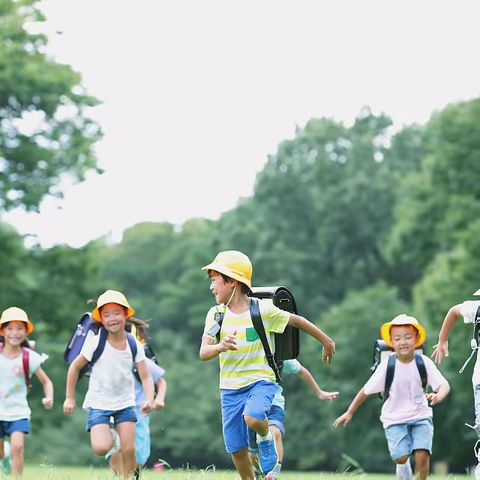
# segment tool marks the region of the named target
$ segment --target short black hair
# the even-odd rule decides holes
[[[234,279],[222,273],[215,270],[209,270],[208,273],[209,278],[212,274],[217,274],[221,276],[226,283],[231,283]],[[245,284],[239,281],[238,280],[240,287],[240,292],[243,294],[247,294],[250,292],[250,288]]]

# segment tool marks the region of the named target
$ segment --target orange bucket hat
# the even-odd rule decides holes
[[[135,310],[131,307],[123,293],[116,291],[112,290],[108,290],[101,295],[100,295],[98,299],[96,308],[92,312],[92,318],[100,323],[102,321],[99,309],[103,306],[109,303],[114,303],[118,304],[127,308],[127,318],[131,317],[135,314]]]
[[[414,347],[416,348],[423,344],[426,339],[426,331],[424,327],[420,325],[417,319],[411,316],[405,314],[401,314],[394,318],[393,320],[382,325],[381,330],[381,336],[384,341],[391,347],[393,346],[390,339],[390,331],[392,326],[399,325],[412,325],[419,333],[419,339]]]
[[[10,307],[3,311],[0,320],[0,328],[3,328],[3,324],[13,321],[18,321],[23,322],[27,324],[27,335],[31,333],[34,329],[33,325],[30,321],[25,311],[20,308],[16,307]]]

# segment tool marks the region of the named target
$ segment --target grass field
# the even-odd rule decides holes
[[[119,477],[114,476],[106,469],[63,467],[56,468],[49,466],[40,466],[36,467],[28,466],[25,470],[23,480],[112,480]],[[195,480],[197,479],[240,480],[240,477],[233,471],[217,471],[216,470],[176,470],[157,472],[150,470],[144,472],[141,478],[144,480]],[[309,472],[311,473],[299,472],[282,472],[281,476],[281,480],[353,480],[396,480],[396,476],[392,475],[354,473]],[[457,475],[453,474],[447,477],[437,476],[430,476],[428,480],[450,480],[461,479],[466,480],[473,477],[465,475]],[[12,478],[0,475],[1,480]]]

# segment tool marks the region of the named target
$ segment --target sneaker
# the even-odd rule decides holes
[[[474,447],[474,453],[479,463],[477,465],[475,469],[475,478],[476,480],[480,480],[480,438],[476,443]]]
[[[109,457],[114,454],[120,451],[121,450],[121,446],[120,439],[118,432],[112,427],[111,426],[110,431],[110,432],[112,436],[112,447],[108,453],[107,452],[107,457]]]
[[[262,472],[267,473],[274,469],[278,462],[278,455],[276,450],[275,439],[271,432],[269,433],[270,439],[258,442],[259,454],[259,462],[260,468]]]
[[[279,461],[276,467],[266,475],[265,480],[274,480],[278,479],[281,470],[282,464],[283,463]]]
[[[0,461],[0,467],[3,472],[7,475],[11,475],[12,468],[11,453],[10,442],[6,441],[4,441],[4,456]]]
[[[396,467],[396,475],[397,479],[402,480],[411,480],[413,476],[412,468],[411,465],[410,460],[409,458],[405,464],[397,464]]]

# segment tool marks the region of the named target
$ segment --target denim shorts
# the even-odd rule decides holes
[[[284,423],[285,413],[284,409],[276,405],[272,405],[268,415],[269,426],[274,426],[278,428],[283,436],[285,435],[285,430]],[[256,439],[256,432],[248,428],[249,434],[249,451],[253,453],[258,453],[258,447]]]
[[[115,425],[126,422],[136,422],[137,418],[135,409],[134,405],[117,411],[111,410],[105,410],[90,408],[88,410],[86,425],[86,432],[90,431],[93,426],[100,424],[106,424],[110,425],[110,417],[113,417],[114,423]]]
[[[434,430],[432,417],[412,420],[403,423],[391,425],[385,428],[385,433],[391,458],[395,460],[407,455],[411,455],[413,451],[421,449],[427,450],[431,455],[432,451],[433,436]]]
[[[475,429],[478,435],[480,436],[480,384],[478,384],[474,386],[474,398],[475,418]]]
[[[5,436],[11,436],[11,434],[18,431],[26,434],[30,433],[30,423],[29,419],[19,419],[21,420],[9,421],[0,421],[0,440]]]
[[[247,415],[260,420],[265,420],[271,407],[274,396],[278,388],[277,384],[270,381],[260,380],[245,387],[233,390],[227,389],[221,389],[222,423],[224,440],[227,452],[232,453],[240,450],[248,445],[248,428],[244,420],[244,416]]]

